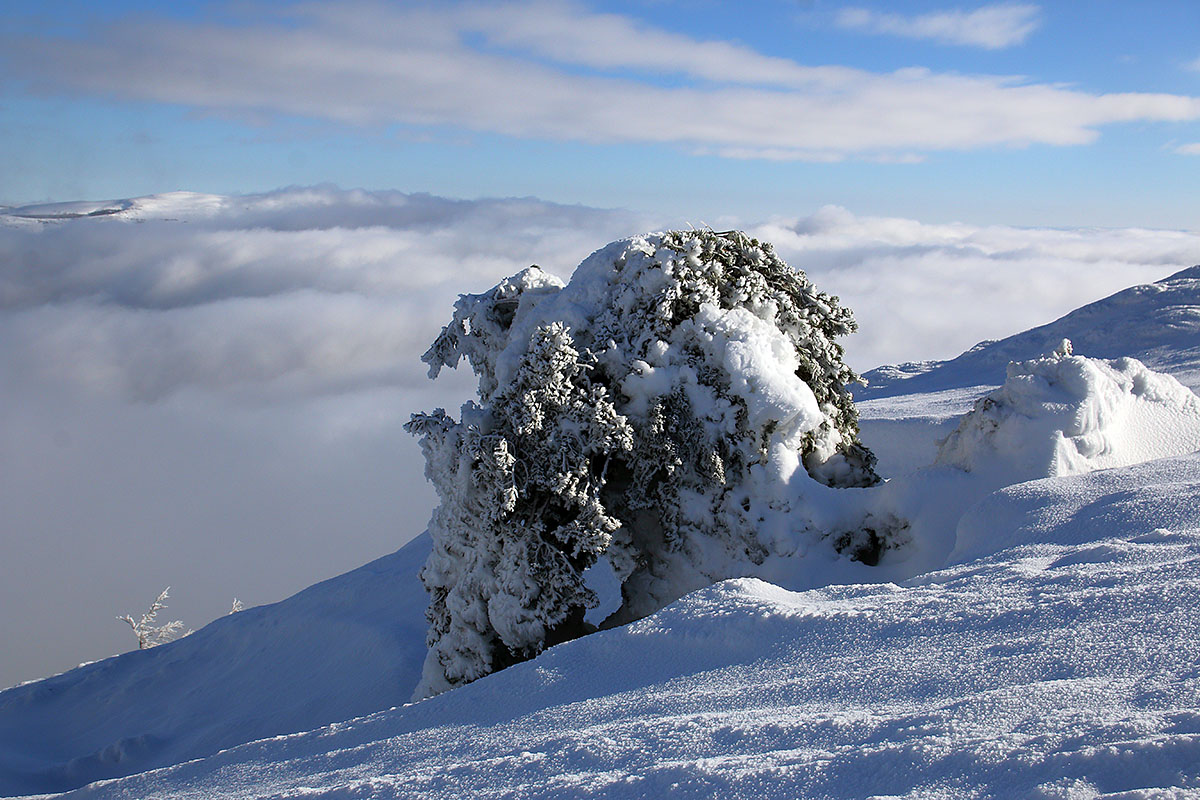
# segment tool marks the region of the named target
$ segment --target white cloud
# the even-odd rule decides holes
[[[41,641],[0,662],[0,687],[128,648],[129,641],[113,616],[139,608],[170,583],[173,615],[196,627],[226,611],[234,595],[252,604],[269,602],[392,550],[422,530],[433,505],[418,446],[401,428],[413,411],[458,406],[474,388],[468,371],[446,371],[436,384],[428,381],[419,357],[451,315],[457,293],[483,290],[535,261],[562,276],[604,242],[649,225],[629,214],[526,200],[464,201],[395,193],[342,192],[322,187],[235,198],[179,196],[137,204],[127,215],[52,223],[0,224],[0,508],[4,509],[4,555],[0,560],[0,641]]]
[[[856,216],[842,208],[828,207],[805,219],[779,220],[753,228],[755,235],[774,243],[785,260],[809,273],[821,288],[839,295],[855,312],[861,330],[847,342],[847,358],[861,371],[884,363],[951,358],[984,339],[1001,338],[1050,321],[1082,305],[1135,284],[1150,282],[1200,262],[1200,233],[1137,229],[1045,229],[922,223],[911,219]]]
[[[991,49],[1001,49],[1022,43],[1039,25],[1040,9],[1037,5],[1002,3],[967,11],[956,9],[913,16],[873,11],[861,8],[845,8],[837,14],[836,23],[843,28],[859,30],[870,33],[895,35],[910,38],[929,39],[948,44],[975,46]]]
[[[1200,142],[1180,145],[1174,148],[1174,152],[1185,155],[1200,155]]]
[[[0,302],[5,338],[29,371],[62,377],[139,401],[155,401],[184,388],[317,394],[366,385],[397,387],[424,381],[424,368],[416,358],[445,322],[458,292],[484,288],[540,258],[548,270],[566,275],[596,243],[630,230],[631,214],[518,200],[463,202],[428,196],[304,189],[243,198],[203,198],[203,213],[196,214],[198,197],[182,199],[192,210],[166,209],[158,197],[131,213],[144,218],[136,228],[118,219],[80,220],[58,225],[0,229],[0,262],[25,266],[0,273]],[[187,225],[160,219],[182,214],[190,218]]]
[[[733,44],[653,29],[620,15],[594,14],[567,2],[537,2],[507,5],[412,7],[387,5],[305,6],[286,19],[259,18],[239,24],[127,23],[69,41],[51,37],[7,41],[12,69],[41,91],[76,91],[127,100],[167,102],[227,112],[290,114],[360,125],[442,126],[531,138],[617,143],[665,143],[737,157],[809,159],[910,157],[921,152],[1035,144],[1076,145],[1094,141],[1103,125],[1126,121],[1176,121],[1200,118],[1200,98],[1150,93],[1096,94],[1004,76],[970,76],[915,69],[878,73],[838,66],[812,67]]]

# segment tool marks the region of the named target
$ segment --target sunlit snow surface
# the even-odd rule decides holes
[[[1175,797],[1200,792],[1200,513],[1200,455],[1106,472],[1028,483],[994,494],[970,522],[970,539],[985,551],[989,540],[1006,549],[905,583],[833,587],[795,594],[754,579],[732,580],[695,593],[644,621],[555,647],[541,657],[433,699],[298,735],[251,743],[203,760],[82,789],[70,797],[745,797]]]
[[[897,583],[841,584],[797,593],[757,579],[734,579],[694,593],[645,620],[558,646],[535,659],[432,699],[295,734],[251,742],[194,761],[83,787],[68,797],[472,797],[981,797],[1144,798],[1200,796],[1200,465],[1200,452],[1017,484],[992,492],[980,483],[1005,478],[938,465],[896,481],[913,509],[945,507],[954,528],[947,567]],[[380,595],[387,582],[415,571],[423,541],[388,559],[318,586],[279,605],[242,613],[167,647],[123,657],[1,694],[8,722],[42,723],[43,742],[10,768],[43,765],[66,781],[102,769],[134,771],[253,738],[252,731],[289,730],[371,700],[371,680],[386,677],[401,694],[416,679],[419,623],[411,597]],[[1040,398],[1059,414],[1057,383],[1086,375],[1115,391],[1096,361],[1060,356],[1010,369],[1010,381],[1038,375]],[[77,732],[71,709],[95,714],[98,697],[141,737],[117,736],[119,726],[102,717],[92,723],[92,741],[62,741],[63,753],[113,741],[93,755],[55,766],[48,722]],[[1170,380],[1158,387],[1182,432],[1193,430],[1195,399]],[[985,443],[956,456],[970,470],[994,462]],[[963,399],[932,396],[925,408],[930,418]],[[1115,431],[1102,414],[1089,417],[1093,432]],[[945,520],[926,509],[915,530]],[[19,742],[22,732],[10,728],[0,741]],[[375,600],[356,612],[356,595]],[[1002,434],[1008,411],[993,418]],[[121,690],[105,697],[105,679]]]

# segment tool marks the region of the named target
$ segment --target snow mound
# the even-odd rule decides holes
[[[255,739],[300,731],[397,705],[407,700],[418,680],[423,658],[426,596],[415,575],[430,549],[428,536],[421,536],[399,551],[340,576],[315,585],[280,603],[243,610],[222,618],[175,642],[85,665],[64,674],[0,691],[0,795],[63,791],[103,778],[112,778],[197,758]]]
[[[649,618],[548,649],[541,656],[430,700],[297,735],[251,743],[201,760],[82,789],[73,797],[253,798],[284,797],[771,798],[1181,797],[1200,785],[1200,622],[1200,507],[1189,500],[1200,486],[1200,456],[1049,480],[1001,491],[971,522],[978,539],[1013,547],[900,584],[846,585],[793,593],[756,579],[734,579],[690,594]]]
[[[1009,361],[1025,361],[1050,351],[1063,339],[1072,340],[1080,351],[1100,358],[1135,357],[1156,370],[1175,374],[1186,386],[1200,387],[1200,266],[1194,266],[1151,284],[1135,286],[1075,310],[1051,323],[996,341],[982,342],[951,361],[878,368],[863,374],[870,384],[855,391],[856,401],[906,394],[918,394],[985,384],[992,386]]]
[[[996,559],[998,554],[1015,547],[1058,546],[1080,547],[1089,562],[1105,562],[1107,548],[1092,544],[1104,532],[1132,531],[1138,533],[1142,542],[1170,541],[1175,538],[1162,530],[1200,529],[1200,452],[1184,456],[1161,459],[1123,468],[1021,483],[995,492],[970,507],[957,523],[956,546],[947,563],[960,564],[979,559]]]
[[[1200,399],[1171,376],[1153,372],[1136,359],[1101,360],[1071,355],[1071,343],[1064,341],[1053,355],[1027,361],[1009,363],[1005,385],[980,399],[940,447],[936,463],[970,471],[1005,472],[1007,484],[1031,479],[1075,474],[1189,453],[1200,448]]]

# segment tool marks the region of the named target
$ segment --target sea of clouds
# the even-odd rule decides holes
[[[533,262],[565,279],[586,255],[615,238],[682,223],[635,213],[516,199],[462,201],[424,195],[314,187],[240,197],[173,195],[141,199],[108,216],[50,220],[0,215],[0,507],[5,510],[5,558],[0,561],[0,641],[16,643],[0,667],[1,686],[130,648],[132,637],[113,616],[141,611],[168,583],[173,587],[170,614],[195,628],[227,610],[235,596],[249,604],[267,603],[395,549],[422,530],[435,500],[424,480],[419,448],[400,428],[414,410],[455,409],[472,393],[471,375],[449,372],[431,384],[418,358],[450,316],[457,293],[482,291]],[[846,342],[850,363],[860,370],[898,361],[952,357],[978,341],[1022,331],[1132,284],[1153,281],[1200,261],[1200,233],[1170,231],[1018,229],[859,216],[832,206],[806,216],[744,225],[856,311],[862,330]]]

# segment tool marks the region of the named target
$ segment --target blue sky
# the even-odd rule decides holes
[[[135,196],[178,189],[233,194],[320,183],[466,197],[531,195],[554,201],[633,209],[707,223],[809,213],[827,203],[860,213],[1016,225],[1197,227],[1196,179],[1200,170],[1200,9],[1195,2],[989,4],[832,2],[678,3],[669,1],[484,3],[154,3],[136,2],[6,5],[0,62],[0,203]]]

